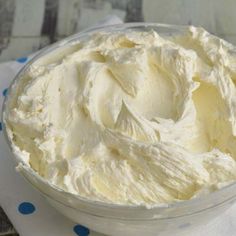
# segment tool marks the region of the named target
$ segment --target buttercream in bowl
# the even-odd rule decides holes
[[[5,117],[7,133],[12,143],[13,150],[20,159],[51,184],[65,191],[91,200],[124,205],[141,205],[148,206],[190,199],[211,192],[236,180],[236,137],[236,89],[235,85],[236,71],[236,56],[234,46],[210,34],[201,28],[190,27],[185,33],[170,37],[162,37],[156,31],[101,32],[91,35],[88,40],[74,43],[73,48],[62,57],[54,58],[53,63],[33,63],[19,81],[8,102]]]

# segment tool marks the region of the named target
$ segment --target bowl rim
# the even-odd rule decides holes
[[[5,113],[7,106],[8,100],[15,84],[20,79],[31,65],[42,57],[55,51],[61,47],[69,45],[78,42],[80,37],[93,34],[101,31],[105,32],[111,30],[119,31],[120,30],[131,29],[131,30],[139,27],[148,28],[158,28],[178,30],[187,30],[191,25],[178,25],[158,23],[138,22],[132,23],[126,23],[94,27],[84,30],[58,41],[43,48],[34,54],[27,62],[17,73],[14,77],[10,84],[8,88],[8,92],[4,99],[2,107],[1,117],[2,123],[2,128],[5,140],[13,155],[18,165],[20,162],[24,167],[30,168],[34,175],[46,182],[48,182],[30,167],[28,167],[24,162],[17,159],[17,155],[13,151],[12,143],[8,135],[6,127]],[[196,204],[199,204],[205,200],[216,199],[220,194],[230,190],[236,187],[236,182],[233,182],[217,190],[198,197],[187,200],[180,201],[176,201],[164,204],[151,204],[151,208],[145,205],[135,205],[119,204],[94,200],[81,196],[77,194],[73,194],[62,189],[55,185],[51,184],[49,185],[57,191],[61,191],[74,197],[78,200],[85,204],[88,204],[105,208],[116,209],[122,209],[131,211],[134,210],[163,210],[169,208],[176,209],[184,207],[192,207]],[[225,198],[220,202],[209,207],[203,208],[203,209],[191,212],[188,214],[183,214],[175,217],[163,218],[157,218],[160,219],[168,219],[181,217],[196,214],[209,209],[215,207],[235,198],[236,198],[236,191],[235,194],[229,198]],[[74,209],[79,210],[78,208],[74,208],[57,199],[55,199],[49,195],[44,192],[36,186],[28,179],[23,175],[25,179],[29,182],[41,193],[52,200],[55,201],[55,200],[61,204]]]

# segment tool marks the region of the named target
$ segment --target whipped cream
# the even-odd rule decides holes
[[[191,199],[202,194],[211,192],[236,180],[236,86],[236,51],[232,45],[210,34],[201,28],[190,27],[185,33],[174,37],[162,37],[155,32],[128,32],[98,33],[92,36],[85,42],[78,42],[60,58],[56,56],[53,62],[38,63],[34,62],[23,76],[12,89],[4,117],[8,134],[14,151],[21,160],[49,182],[63,190],[89,199],[119,204],[138,205],[151,205]]]

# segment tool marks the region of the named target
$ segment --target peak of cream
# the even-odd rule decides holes
[[[79,42],[60,59],[56,57],[53,63],[41,65],[33,63],[25,74],[12,89],[4,116],[8,135],[12,142],[13,150],[23,161],[37,172],[50,183],[64,190],[93,200],[130,205],[153,205],[191,199],[204,193],[213,191],[236,180],[236,66],[236,51],[233,46],[200,28],[190,27],[184,34],[173,37],[161,37],[155,32],[127,32],[99,33],[91,36],[86,42]]]

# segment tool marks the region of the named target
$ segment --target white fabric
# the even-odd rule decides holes
[[[50,206],[46,200],[35,190],[15,171],[15,167],[3,136],[2,130],[0,133],[0,204],[6,213],[16,229],[21,236],[49,236],[53,235],[62,236],[76,236],[77,234],[72,230],[76,224],[63,216]],[[208,224],[200,227],[193,232],[182,233],[181,236],[227,236],[236,236],[236,204],[233,207],[215,220]],[[7,88],[17,72],[24,64],[16,61],[0,64],[0,89],[1,93],[0,100],[0,106],[1,108],[4,97],[2,93],[5,88]],[[18,207],[21,202],[31,202],[37,208],[33,214],[25,215],[19,214]],[[121,23],[118,17],[108,17],[105,22],[101,22],[101,25],[108,24]],[[90,236],[101,235],[90,231]]]

